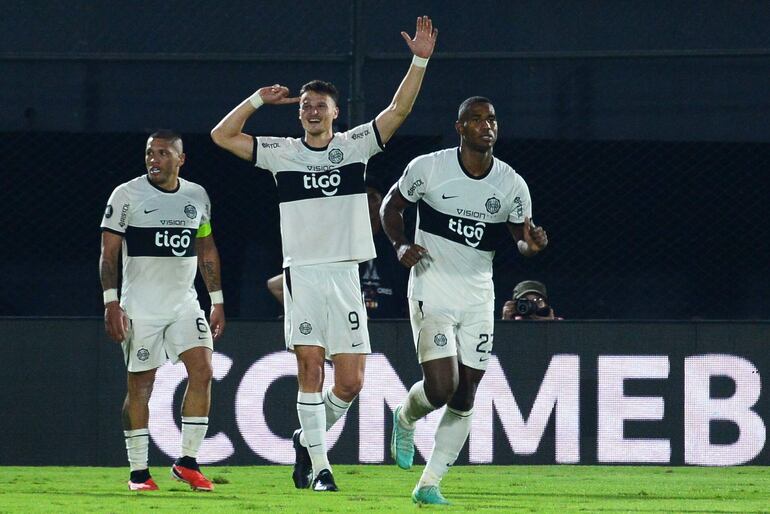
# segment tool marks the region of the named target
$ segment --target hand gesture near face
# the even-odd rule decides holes
[[[433,28],[431,19],[427,16],[417,17],[415,39],[411,39],[407,33],[402,31],[401,34],[407,44],[414,55],[421,58],[430,58],[433,52],[437,38],[438,30]]]
[[[274,84],[274,85],[261,88],[257,91],[265,104],[275,104],[277,105],[299,103],[300,99],[299,97],[289,97],[289,89],[286,87],[279,84]]]

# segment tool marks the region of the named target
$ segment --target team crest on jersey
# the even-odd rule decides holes
[[[148,350],[145,348],[140,348],[137,352],[136,356],[140,361],[144,361],[148,360],[150,354]]]
[[[107,205],[104,216],[106,217],[104,218],[111,218],[111,217],[113,213],[113,208],[111,205]]]
[[[299,330],[303,335],[307,335],[311,333],[312,331],[312,326],[309,322],[304,322],[299,325]]]
[[[487,211],[491,214],[495,214],[500,211],[501,203],[497,198],[492,197],[486,200],[485,206]]]
[[[188,218],[193,219],[195,219],[197,215],[197,211],[196,207],[191,204],[189,204],[185,206],[184,211]]]
[[[434,336],[434,342],[437,346],[442,347],[446,345],[447,343],[447,339],[445,335],[440,333]]]
[[[337,148],[333,149],[329,152],[328,157],[331,163],[338,164],[343,161],[344,155],[343,153],[340,149]]]

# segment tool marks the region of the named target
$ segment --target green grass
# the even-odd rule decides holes
[[[27,513],[41,512],[162,513],[296,512],[306,514],[346,512],[415,512],[417,508],[410,500],[410,493],[420,474],[422,465],[406,472],[392,466],[338,466],[334,470],[341,493],[321,493],[293,489],[289,466],[205,467],[204,471],[217,485],[213,493],[193,492],[185,485],[171,479],[166,468],[154,467],[154,477],[161,490],[153,493],[131,493],[126,488],[127,468],[55,467],[1,467],[0,512]],[[442,492],[454,504],[449,507],[428,507],[434,510],[461,512],[567,512],[600,513],[637,512],[645,513],[770,512],[770,469],[762,467],[705,468],[679,467],[580,466],[456,466],[442,482]]]

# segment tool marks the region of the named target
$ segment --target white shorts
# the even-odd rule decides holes
[[[451,310],[432,307],[422,302],[409,299],[411,325],[419,363],[442,358],[456,356],[459,362],[468,367],[485,371],[492,350],[494,334],[493,309],[479,312],[469,312],[462,310]]]
[[[344,262],[302,266],[293,266],[284,270],[284,320],[286,347],[291,352],[295,346],[307,345],[324,347],[327,360],[337,354],[366,354],[371,353],[365,305],[362,297],[357,263]]]
[[[161,320],[131,319],[128,335],[122,346],[128,372],[140,372],[158,368],[168,360],[175,364],[180,361],[179,355],[192,348],[202,346],[213,350],[213,340],[211,332],[202,310],[198,309],[197,313],[193,312],[174,321]]]

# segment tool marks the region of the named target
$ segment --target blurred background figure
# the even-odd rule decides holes
[[[528,280],[518,283],[513,290],[512,299],[505,302],[502,311],[502,320],[558,320],[564,318],[556,317],[553,309],[548,299],[546,286],[541,282],[533,280]]]

